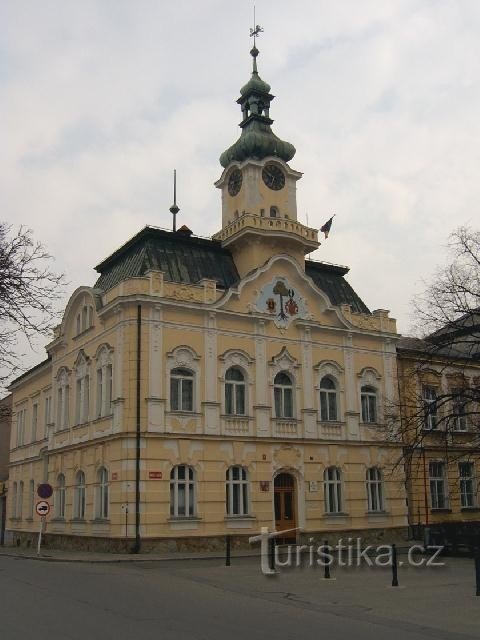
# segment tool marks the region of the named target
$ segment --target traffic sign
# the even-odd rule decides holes
[[[53,492],[53,488],[50,484],[46,483],[43,483],[38,486],[37,490],[37,494],[40,498],[47,499],[52,496]]]
[[[41,516],[46,516],[49,514],[50,510],[50,504],[43,500],[36,503],[36,513]]]

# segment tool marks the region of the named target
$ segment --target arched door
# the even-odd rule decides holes
[[[282,531],[296,529],[296,511],[295,488],[295,481],[292,475],[288,473],[279,473],[274,480],[274,497],[275,523],[276,531]],[[295,541],[296,537],[294,531],[285,537],[284,541]]]

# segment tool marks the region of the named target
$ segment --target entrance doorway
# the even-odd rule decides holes
[[[274,478],[274,499],[275,521],[275,527],[278,532],[296,528],[295,491],[295,481],[292,475],[288,473],[281,473]],[[289,532],[285,537],[277,536],[277,544],[283,544],[292,543],[296,542],[296,536],[295,532]]]

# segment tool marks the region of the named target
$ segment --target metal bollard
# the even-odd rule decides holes
[[[330,569],[330,565],[326,562],[324,566],[324,579],[331,579]],[[324,553],[328,553],[328,542],[326,539],[324,542]]]
[[[476,546],[475,553],[475,566],[476,586],[476,596],[480,596],[480,548]]]
[[[392,543],[392,587],[397,587],[399,586],[398,581],[398,567],[397,552],[396,545]]]
[[[275,571],[275,538],[271,537],[268,542],[269,544],[269,566],[270,570]]]
[[[226,555],[225,566],[231,566],[231,537],[230,535],[226,535]]]

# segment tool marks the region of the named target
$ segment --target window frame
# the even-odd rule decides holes
[[[110,508],[109,501],[109,474],[107,469],[102,466],[97,470],[97,477],[95,515],[96,519],[108,520],[109,516]]]
[[[338,384],[336,380],[330,375],[329,374],[322,376],[320,382],[320,420],[323,422],[339,422],[339,407]],[[334,409],[334,417],[331,416],[331,403],[333,397]],[[322,386],[325,382],[327,381],[333,385],[333,387]]]
[[[438,397],[437,388],[431,385],[426,385],[422,385],[422,397],[423,419],[423,431],[434,431],[438,429]]]
[[[383,474],[381,469],[376,466],[367,468],[366,473],[366,485],[367,493],[368,513],[381,513],[385,512],[385,491]]]
[[[64,473],[60,473],[57,477],[55,492],[54,505],[55,518],[60,519],[65,519],[66,494],[66,481]]]
[[[326,515],[337,515],[343,513],[344,504],[342,471],[338,466],[332,465],[325,468],[323,475],[324,497],[324,507]]]
[[[78,470],[75,477],[74,496],[74,519],[79,520],[85,520],[86,508],[86,476],[84,470]]]
[[[230,416],[247,416],[247,390],[246,377],[242,369],[236,366],[231,366],[226,370],[224,378],[224,391],[225,415]],[[242,376],[242,380],[228,379],[228,378],[230,372],[235,372]],[[241,403],[243,403],[243,411],[238,411],[238,393],[241,397]],[[232,409],[230,412],[229,408],[228,389],[231,389],[231,403]]]
[[[429,461],[429,485],[431,510],[443,510],[449,508],[448,490],[448,486],[446,474],[446,465],[444,461]],[[441,468],[441,474],[432,474],[432,468],[436,471]],[[440,487],[442,491],[438,491]],[[434,464],[436,468],[434,469]],[[442,500],[439,499],[440,496]]]
[[[195,405],[195,372],[191,369],[187,367],[175,367],[170,370],[170,411],[175,412],[180,412],[193,413]],[[191,386],[190,390],[189,407],[184,407],[184,384],[189,382]],[[174,393],[174,387],[177,387],[176,391]]]
[[[186,463],[173,466],[170,473],[170,518],[175,519],[192,519],[197,517],[196,497],[197,499],[196,476],[194,468]],[[179,470],[184,469],[184,478],[179,477]],[[179,499],[180,494],[183,494],[183,509]],[[182,509],[185,513],[181,513]]]
[[[273,384],[274,414],[276,419],[285,420],[295,420],[295,411],[294,382],[293,376],[287,371],[281,370],[275,374]],[[288,391],[290,395],[290,413],[286,411],[287,405],[286,399],[288,396]],[[289,384],[278,381],[279,376],[284,376],[288,378]]]
[[[248,516],[250,512],[249,501],[249,483],[248,470],[244,467],[240,465],[231,465],[226,471],[226,482],[225,486],[226,494],[226,515],[229,517],[237,517]],[[236,472],[238,472],[238,477],[235,479]]]
[[[374,386],[370,384],[363,384],[360,389],[361,411],[361,419],[363,424],[378,424],[378,389]],[[372,401],[373,403],[373,416],[372,413]]]
[[[475,476],[475,466],[473,462],[469,461],[460,461],[458,464],[460,499],[461,509],[471,509],[477,507],[477,500]],[[470,471],[470,474],[462,474],[462,467],[466,468],[467,464]],[[470,491],[466,490],[470,485]],[[469,499],[470,496],[470,502],[468,505]]]

